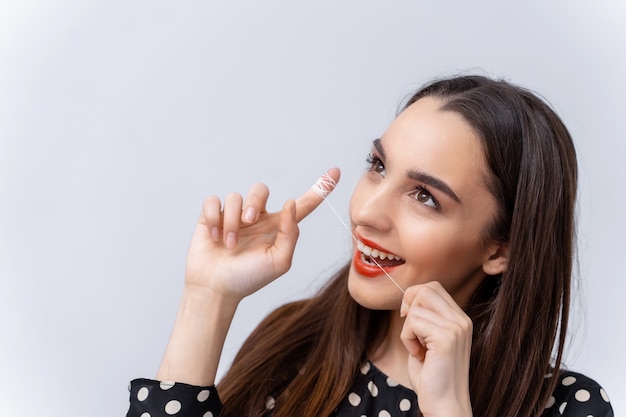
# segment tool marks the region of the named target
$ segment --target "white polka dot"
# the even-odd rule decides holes
[[[162,381],[160,384],[160,388],[163,390],[168,390],[175,386],[175,382],[171,381]]]
[[[400,401],[399,406],[400,410],[403,411],[409,411],[411,408],[411,404],[410,400],[406,399],[404,399]]]
[[[575,394],[575,398],[580,402],[585,402],[589,400],[591,396],[588,390],[580,389]]]
[[[143,412],[145,413],[142,413],[140,417],[151,417],[151,415],[147,412]]]
[[[369,381],[367,387],[373,397],[377,397],[378,393],[378,388],[374,383],[373,381]]]
[[[265,407],[266,405],[266,410],[272,410],[275,406],[275,400],[272,396],[268,396],[266,400]]]
[[[551,396],[548,401],[545,407],[546,409],[552,407],[555,403],[555,397],[553,396]]]
[[[128,387],[128,391],[131,391],[131,385],[129,382]]]
[[[575,383],[576,382],[576,378],[572,376],[567,376],[569,377],[565,377],[562,381],[562,385],[567,386],[569,386]]]
[[[367,362],[363,364],[360,370],[363,375],[365,375],[370,371],[371,367],[369,362]]]
[[[386,410],[382,410],[378,413],[378,417],[391,417],[391,414]]]
[[[203,416],[204,417],[213,417],[213,413],[211,411],[207,411]]]
[[[203,390],[201,391],[200,391],[197,397],[197,399],[199,402],[203,402],[207,400],[208,399],[210,395],[210,391],[208,390]]]
[[[141,388],[140,388],[137,394],[137,399],[140,401],[145,401],[149,394],[149,392],[148,388],[144,387],[143,387]]]
[[[544,379],[545,378],[547,379],[552,377],[553,375],[552,373],[548,373],[544,375]]]
[[[600,390],[600,394],[602,398],[605,402],[610,402],[609,397],[605,390],[601,388]]]
[[[388,377],[386,381],[388,386],[390,387],[394,387],[399,385],[399,383],[394,380],[393,379]]]
[[[348,400],[351,405],[355,407],[359,405],[361,401],[361,400],[360,396],[353,392],[349,394],[348,399]]]
[[[567,402],[563,402],[559,408],[559,411],[562,416],[564,412],[567,405]]]
[[[180,402],[176,400],[172,400],[167,403],[165,407],[165,411],[168,415],[172,415],[176,414],[181,410],[182,406]]]

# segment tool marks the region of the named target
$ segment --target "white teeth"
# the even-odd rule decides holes
[[[366,256],[369,256],[383,260],[388,259],[393,259],[399,261],[403,259],[398,256],[381,251],[377,249],[374,249],[366,245],[359,240],[357,243],[357,250],[361,252]]]

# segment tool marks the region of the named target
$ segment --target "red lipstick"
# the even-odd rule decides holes
[[[366,255],[359,250],[357,245],[355,249],[352,264],[357,273],[363,276],[373,278],[390,272],[394,268],[403,264],[404,264],[404,261],[390,260],[383,261],[379,258],[374,258]],[[373,249],[390,254],[392,253],[370,241],[357,236],[360,242],[372,249]]]

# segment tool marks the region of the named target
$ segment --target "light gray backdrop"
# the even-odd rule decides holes
[[[580,288],[575,306],[575,341],[567,359],[570,366],[599,380],[611,395],[618,415],[625,415],[625,274],[622,264],[625,258],[626,152],[626,7],[622,0],[505,2],[501,1],[289,1],[285,0],[241,1],[0,0],[0,414],[4,416],[122,416],[127,411],[127,382],[134,377],[153,377],[171,329],[181,289],[188,240],[204,196],[245,190],[256,181],[267,182],[272,190],[271,209],[308,188],[327,167],[340,166],[344,177],[330,200],[345,217],[351,189],[363,169],[370,142],[385,130],[402,98],[432,77],[470,70],[502,77],[529,87],[547,97],[569,126],[576,142],[580,161]],[[292,272],[243,303],[223,353],[226,365],[245,336],[268,311],[284,302],[311,294],[349,255],[350,240],[328,207],[322,206],[304,222]]]

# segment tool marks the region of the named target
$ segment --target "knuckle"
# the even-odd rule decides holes
[[[431,288],[427,285],[429,284],[426,284],[422,285],[418,285],[414,287],[414,299],[419,300],[429,296],[432,292]]]
[[[427,283],[426,282],[425,286],[432,290],[436,290],[434,291],[440,290],[444,290],[444,289],[442,285],[439,281],[431,281]]]
[[[276,267],[277,271],[280,275],[285,273],[291,268],[292,264],[292,259],[290,256],[286,256],[281,258],[276,261]]]
[[[473,324],[472,320],[468,317],[464,317],[462,328],[467,332],[472,332],[473,330]]]
[[[471,320],[465,319],[465,318],[454,323],[453,327],[453,331],[454,333],[457,337],[461,337],[464,335],[471,334],[472,330],[472,324]]]

